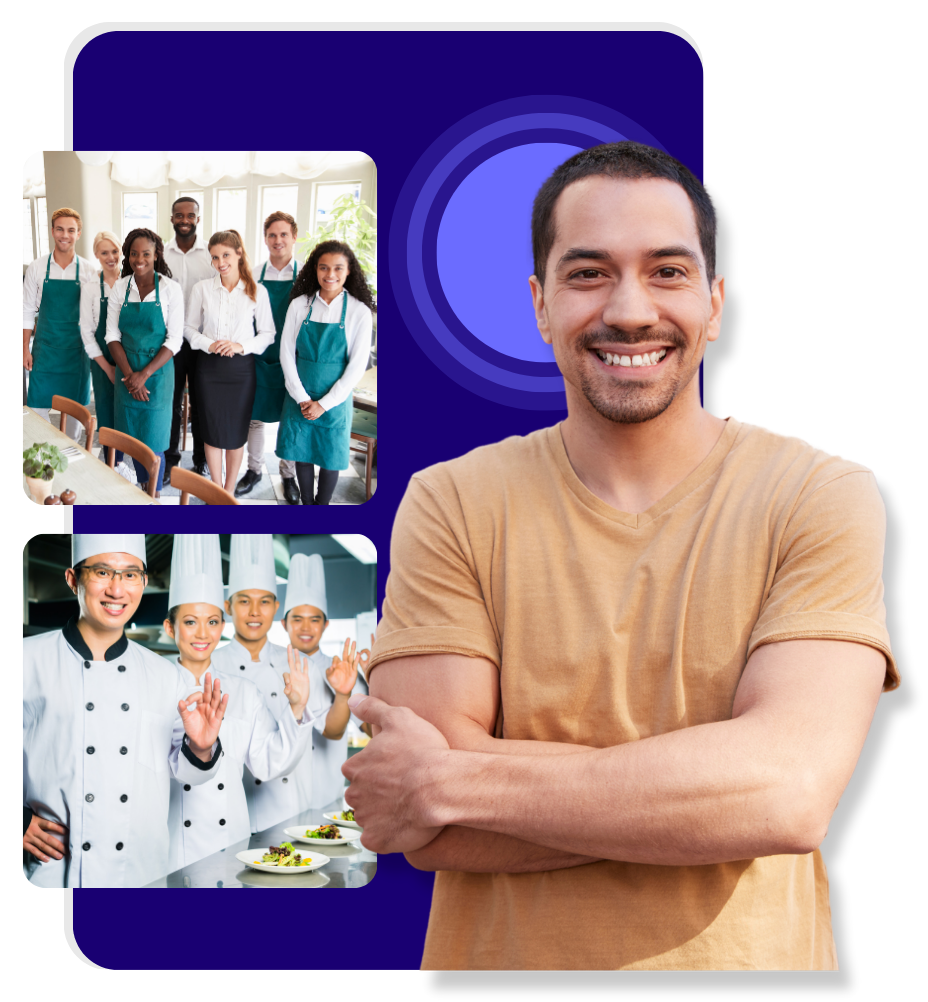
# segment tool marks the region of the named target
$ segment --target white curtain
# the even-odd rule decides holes
[[[29,157],[24,164],[23,188],[23,198],[45,196],[45,190],[44,155],[40,152]]]

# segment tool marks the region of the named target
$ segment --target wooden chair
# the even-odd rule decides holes
[[[93,445],[93,436],[95,424],[95,418],[86,407],[69,398],[58,395],[52,395],[52,409],[60,411],[60,431],[64,433],[66,429],[66,416],[75,417],[83,426],[86,434],[86,441],[85,448],[91,452]]]
[[[115,452],[118,450],[138,461],[145,467],[149,474],[148,482],[146,490],[150,497],[154,497],[157,486],[157,481],[161,460],[149,447],[134,437],[107,427],[100,427],[98,434],[100,444],[107,448],[107,463],[110,468],[115,468]]]
[[[189,379],[185,379],[185,384],[182,401],[182,421],[181,419],[182,439],[181,452],[186,451],[187,433],[187,429],[189,417]]]
[[[366,459],[365,484],[367,501],[372,497],[371,485],[373,463],[376,455],[377,437],[377,415],[354,406],[352,424],[350,450],[365,454]]]
[[[189,496],[192,494],[209,505],[238,505],[239,503],[232,494],[217,485],[210,480],[200,476],[192,471],[175,466],[172,470],[171,479],[171,485],[181,490],[180,505],[189,505]]]

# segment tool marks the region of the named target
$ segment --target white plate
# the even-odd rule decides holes
[[[283,829],[290,841],[298,841],[321,847],[337,846],[346,844],[352,841],[357,841],[359,837],[358,829],[347,827],[338,827],[340,837],[336,839],[322,839],[310,838],[305,835],[306,830],[312,830],[312,826],[303,826]]]
[[[323,818],[327,821],[335,824],[340,827],[356,828],[358,831],[362,830],[361,826],[356,822],[344,820],[344,819],[337,817],[333,814],[323,814]]]
[[[330,861],[329,857],[320,853],[300,853],[304,862],[309,859],[309,864],[295,867],[281,867],[260,862],[262,856],[268,852],[268,847],[245,850],[236,854],[236,859],[247,866],[259,871],[278,874],[290,874],[307,873],[324,865]]]

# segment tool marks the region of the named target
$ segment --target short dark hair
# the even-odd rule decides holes
[[[534,201],[531,228],[535,276],[543,287],[547,260],[556,239],[554,212],[558,198],[567,186],[585,177],[600,175],[624,179],[660,178],[669,180],[681,186],[688,196],[694,211],[701,248],[705,261],[708,281],[711,286],[715,273],[716,218],[711,199],[700,181],[682,163],[661,150],[634,141],[624,141],[598,146],[578,153],[556,168],[539,190]]]
[[[198,214],[200,210],[199,202],[191,196],[181,196],[172,203],[172,215],[177,204],[184,202],[190,202],[196,205]]]
[[[264,234],[266,235],[268,229],[273,223],[278,221],[287,223],[290,227],[293,236],[296,237],[298,233],[298,226],[296,221],[292,215],[282,211],[275,211],[264,220],[263,227]]]

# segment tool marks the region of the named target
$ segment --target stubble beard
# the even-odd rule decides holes
[[[575,344],[580,372],[579,386],[586,399],[599,414],[611,422],[621,424],[637,424],[653,420],[666,411],[689,380],[684,379],[684,364],[686,360],[687,341],[678,329],[672,327],[665,329],[650,329],[637,337],[609,328],[584,332]],[[625,380],[619,379],[611,386],[605,384],[602,378],[591,378],[585,364],[591,346],[608,344],[628,348],[655,341],[668,343],[674,347],[672,361],[674,372],[662,374],[658,381]]]

